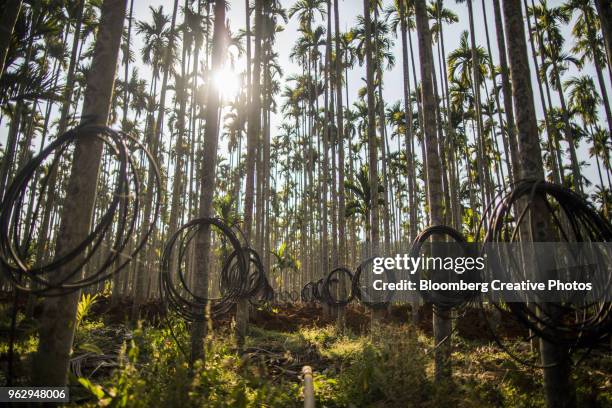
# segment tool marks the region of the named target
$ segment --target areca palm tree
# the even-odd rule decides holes
[[[381,168],[382,180],[386,191],[390,193],[388,173],[388,156],[386,150],[387,146],[386,127],[384,109],[383,87],[384,83],[383,77],[385,64],[387,69],[391,69],[395,63],[395,57],[392,52],[393,42],[389,35],[389,25],[384,21],[379,18],[379,14],[381,3],[376,1],[373,5],[374,18],[370,23],[370,28],[369,32],[372,37],[370,47],[372,54],[372,59],[374,74],[374,87],[376,94],[375,110],[380,138],[380,146],[382,159]],[[366,50],[365,43],[367,32],[366,27],[366,19],[358,16],[357,21],[357,26],[353,32],[357,40],[356,46],[360,63],[363,64]],[[391,237],[391,214],[390,210],[391,206],[386,206],[381,213],[383,224],[385,250],[389,250]],[[390,199],[385,196],[386,202]]]
[[[154,85],[159,77],[160,71],[164,63],[165,51],[169,45],[169,40],[171,17],[163,13],[163,5],[156,8],[149,6],[152,22],[142,21],[136,22],[136,33],[143,36],[144,46],[141,50],[141,55],[143,63],[152,66],[152,77],[151,84],[154,90],[157,88]]]
[[[482,206],[487,204],[489,197],[488,190],[490,185],[488,173],[483,170],[488,167],[486,164],[489,158],[486,154],[488,141],[482,120],[483,110],[478,96],[480,92],[476,90],[476,84],[483,84],[487,75],[490,57],[483,47],[472,48],[468,41],[469,32],[465,31],[461,34],[459,47],[448,54],[448,75],[452,85],[450,99],[454,99],[455,109],[465,113],[463,118],[476,122],[474,139],[474,143],[476,147],[477,177],[481,187],[480,191]]]
[[[432,22],[431,33],[432,31],[432,39],[437,45],[439,69],[439,74],[441,78],[442,94],[442,98],[445,103],[445,111],[447,122],[448,120],[449,105],[448,84],[448,78],[445,74],[447,71],[444,31],[444,25],[457,23],[459,20],[458,16],[451,10],[445,7],[444,8],[443,0],[434,0],[428,6],[428,13],[429,17]]]
[[[523,22],[523,14],[520,0],[503,0],[504,23],[507,31],[508,47],[508,52],[513,90],[513,98],[516,111],[517,128],[519,133],[519,148],[521,152],[520,169],[520,177],[527,178],[544,179],[544,172],[535,112]],[[547,402],[549,407],[569,407],[575,405],[574,395],[569,376],[569,360],[566,352],[562,347],[541,338],[540,344],[541,358],[544,367],[544,385]],[[548,241],[546,202],[542,200],[535,200],[532,211],[533,216],[538,220],[533,226],[538,241]]]
[[[250,80],[251,87],[249,95],[251,99],[247,127],[247,151],[245,167],[246,181],[244,207],[244,232],[248,242],[252,233],[255,186],[255,163],[258,152],[258,140],[262,132],[261,121],[262,95],[262,75],[263,49],[262,45],[263,39],[263,22],[264,4],[263,0],[255,0],[255,44],[252,77]],[[237,324],[236,328],[239,340],[243,339],[248,329],[248,303],[245,299],[238,302],[236,314],[237,320]],[[250,10],[247,6],[247,19]]]
[[[506,118],[506,123],[505,130],[507,133],[508,144],[510,152],[510,157],[512,172],[511,172],[513,180],[517,180],[519,163],[517,141],[515,128],[514,111],[512,103],[512,99],[506,51],[506,37],[502,21],[501,10],[499,0],[493,0],[494,15],[497,41],[499,56],[499,69],[501,77],[501,88],[503,95],[503,105]]]
[[[403,81],[403,95],[404,101],[405,123],[410,125],[404,127],[405,133],[405,149],[408,162],[407,180],[408,184],[409,226],[409,236],[411,240],[415,238],[417,233],[417,204],[414,192],[416,189],[416,184],[414,152],[414,139],[412,126],[413,120],[412,104],[410,102],[411,85],[409,69],[408,44],[408,32],[415,28],[413,7],[404,0],[395,1],[394,7],[387,9],[387,16],[391,18],[391,28],[395,33],[399,24],[401,33],[402,53]],[[410,48],[412,52],[412,46],[410,41]]]
[[[457,3],[467,3],[468,8],[469,26],[470,40],[471,60],[474,62],[471,64],[472,72],[472,86],[474,94],[474,102],[476,117],[477,142],[479,159],[479,168],[484,165],[485,138],[482,120],[481,97],[481,88],[482,82],[478,71],[480,66],[478,47],[476,45],[474,22],[473,7],[472,0],[456,0]],[[481,173],[481,179],[483,183],[483,189],[484,197],[483,202],[489,202],[493,196],[489,183],[486,177],[487,173]]]
[[[572,77],[564,83],[565,88],[569,90],[569,107],[571,112],[578,114],[581,118],[585,126],[591,126],[596,124],[597,120],[597,107],[601,101],[601,99],[595,88],[592,78],[586,75],[582,75],[580,76]]]
[[[536,75],[540,100],[543,108],[544,123],[547,135],[548,148],[550,152],[556,151],[556,155],[551,153],[551,164],[550,168],[555,182],[560,184],[565,178],[563,160],[561,153],[560,145],[559,141],[560,137],[557,137],[558,132],[554,131],[551,121],[549,117],[548,109],[553,109],[550,87],[547,76]],[[544,64],[544,54],[540,53],[540,60],[538,60],[538,53],[536,49],[536,31],[532,27],[532,22],[529,13],[526,18],[528,31],[529,42],[533,64],[537,73],[541,71],[539,67]],[[529,10],[529,8],[527,0],[523,0],[524,9]],[[536,4],[532,1],[532,7]]]
[[[75,26],[73,34],[73,40],[70,60],[66,77],[66,82],[62,97],[63,101],[60,110],[60,116],[58,124],[58,134],[62,134],[67,130],[69,123],[69,113],[72,107],[75,81],[78,51],[80,46],[81,36],[81,27],[83,20],[83,13],[85,1],[81,0],[76,7]],[[41,227],[41,236],[46,237],[48,232],[52,209],[56,199],[57,190],[52,188],[47,192],[46,203],[43,213]],[[49,179],[49,185],[56,185],[58,174],[58,167],[52,167]],[[46,244],[44,239],[39,241],[37,252],[40,260]]]
[[[370,0],[364,0],[363,6],[365,31],[364,32],[365,36],[364,40],[365,44],[364,50],[366,63],[367,112],[367,127],[368,149],[369,154],[368,159],[368,163],[370,183],[370,191],[378,191],[379,182],[378,173],[378,142],[375,127],[375,117],[376,113],[375,106],[374,81],[374,58],[372,53],[371,8]],[[378,200],[371,196],[371,202],[370,217],[372,253],[377,254],[379,246],[379,221]]]
[[[371,236],[371,218],[372,202],[376,201],[377,205],[385,205],[385,199],[380,195],[384,194],[384,187],[381,185],[378,186],[378,195],[372,195],[371,191],[370,173],[367,165],[363,165],[355,175],[354,181],[345,180],[344,187],[350,195],[344,215],[346,218],[359,217],[363,223],[365,236],[366,241],[370,242]]]
[[[284,285],[285,289],[291,288],[289,280],[287,275],[289,272],[298,273],[300,270],[301,265],[294,255],[290,253],[286,242],[282,242],[277,249],[271,251],[272,255],[274,256],[275,262],[273,269],[276,273],[280,281],[280,285],[278,286]]]
[[[317,117],[319,105],[319,96],[324,93],[324,87],[319,81],[319,62],[321,58],[320,47],[326,45],[324,37],[326,30],[321,26],[313,27],[317,15],[323,16],[326,12],[325,8],[326,0],[304,0],[296,3],[287,13],[290,18],[297,16],[300,23],[299,31],[302,35],[298,39],[292,51],[291,57],[300,60],[303,65],[303,71],[305,82],[304,104],[306,111],[303,136],[303,154],[305,161],[304,166],[303,191],[305,196],[302,207],[304,218],[307,219],[309,235],[303,238],[309,241],[309,248],[313,247],[313,232],[315,227],[313,220],[306,216],[315,206],[314,196],[315,192],[315,170],[314,155],[310,153],[312,146],[313,137],[318,137],[319,141],[323,139],[320,130],[328,128],[323,126],[317,126]],[[304,264],[305,269],[312,272],[310,257],[305,257]],[[323,235],[321,249],[322,253],[326,253],[327,238]],[[327,255],[321,255],[321,262],[326,261]],[[321,208],[321,212],[328,210],[326,205]],[[321,205],[320,199],[315,202]],[[326,235],[326,228],[322,230]],[[327,164],[327,159],[323,160]],[[303,245],[307,244],[304,240]]]
[[[341,40],[342,35],[339,26],[339,8],[338,4],[339,0],[334,0],[334,29],[335,35],[334,39],[335,47],[335,62],[334,66],[335,78],[336,104],[336,120],[338,151],[338,183],[340,187],[338,194],[338,204],[339,224],[338,228],[339,242],[339,246],[338,251],[340,256],[338,263],[343,266],[346,262],[346,246],[345,219],[343,215],[346,207],[344,190],[343,188],[345,180],[345,153],[344,142],[345,138],[344,123],[344,109],[342,92],[343,66],[343,56]]]
[[[578,12],[578,17],[572,31],[577,41],[572,51],[580,55],[581,62],[592,61],[594,65],[606,116],[609,134],[612,134],[612,110],[605,83],[603,76],[603,70],[606,63],[606,57],[604,49],[604,39],[599,35],[598,28],[600,20],[596,18],[597,12],[592,6],[590,0],[568,0],[563,7],[566,12],[571,13]],[[610,6],[608,3],[606,15],[610,15]],[[608,55],[608,63],[612,57]],[[607,71],[612,72],[609,65]],[[610,38],[607,38],[609,48]],[[609,20],[608,23],[608,31],[609,29]]]
[[[326,0],[298,0],[288,11],[289,18],[292,18],[297,15],[302,30],[310,31],[312,23],[317,15],[323,16],[326,13],[325,8]]]
[[[453,24],[459,21],[458,16],[452,11],[444,6],[443,0],[436,0],[429,3],[428,12],[432,25],[432,40],[435,42],[438,56],[438,61],[441,95],[439,95],[436,75],[434,75],[434,92],[437,98],[441,99],[443,103],[438,105],[437,113],[438,119],[438,128],[442,167],[445,198],[449,210],[446,215],[447,221],[459,229],[461,221],[460,205],[457,199],[457,189],[458,181],[456,175],[457,171],[455,167],[456,158],[455,153],[454,138],[451,133],[453,129],[450,123],[450,108],[449,81],[447,71],[446,51],[444,29],[444,24]]]
[[[473,77],[475,71],[478,77],[478,82],[482,83],[488,75],[488,64],[490,57],[484,48],[480,46],[476,47],[476,60],[478,65],[474,68],[474,60],[471,47],[468,39],[469,35],[468,31],[463,31],[460,36],[459,47],[449,53],[448,60],[449,67],[448,70],[449,77],[454,80],[466,83],[472,88],[474,84]]]
[[[263,165],[258,166],[259,173],[258,178],[258,187],[261,192],[258,196],[258,221],[257,226],[259,233],[257,240],[259,243],[257,247],[260,252],[264,254],[263,259],[265,269],[270,265],[271,229],[272,224],[270,215],[270,211],[274,204],[270,197],[274,198],[271,183],[270,149],[271,141],[271,114],[276,111],[275,95],[280,94],[280,83],[278,79],[282,77],[283,71],[278,61],[278,54],[273,49],[275,45],[277,33],[283,30],[282,24],[287,23],[288,19],[284,8],[276,0],[265,6],[264,31],[265,46],[263,65],[264,69],[263,88],[263,136],[262,151]]]
[[[595,85],[591,77],[583,75],[581,76],[573,77],[565,82],[565,86],[569,91],[569,108],[572,114],[576,114],[580,117],[584,127],[587,132],[592,143],[592,147],[590,152],[596,159],[601,188],[605,188],[601,171],[599,159],[601,158],[605,164],[606,168],[610,167],[609,153],[605,146],[609,143],[609,138],[604,131],[599,130],[597,124],[598,116],[597,107],[602,100],[596,90]],[[608,205],[603,205],[606,210]]]
[[[539,75],[545,76],[548,68],[551,68],[549,83],[557,90],[561,107],[562,118],[564,125],[564,134],[569,147],[575,191],[582,192],[582,185],[578,184],[582,178],[581,175],[574,140],[572,132],[561,79],[562,72],[566,70],[568,63],[578,63],[574,58],[561,52],[563,46],[564,40],[560,33],[558,23],[568,23],[570,15],[562,8],[558,7],[549,8],[545,0],[540,0],[540,4],[529,9],[529,13],[534,15],[536,23],[534,28],[539,45],[540,53],[543,61]]]
[[[68,378],[69,360],[72,348],[75,328],[77,305],[80,293],[77,291],[62,297],[50,297],[43,301],[43,317],[39,330],[39,346],[33,361],[32,379],[33,384],[44,386],[65,386]],[[81,117],[105,125],[109,114],[126,5],[126,0],[105,0],[102,7],[101,21],[93,56],[92,72],[89,78]],[[98,169],[101,161],[102,149],[102,141],[93,139],[82,139],[77,142],[77,149],[80,153],[75,155],[65,201],[62,211],[60,231],[56,245],[61,253],[61,248],[74,248],[89,234],[92,212],[96,196]],[[58,272],[59,276],[72,273],[71,265]],[[74,262],[78,263],[84,258],[85,253],[81,253]]]
[[[178,10],[178,0],[174,0],[173,12],[170,21],[170,26],[166,30],[167,18],[163,13],[163,8],[155,9],[151,8],[154,25],[150,26],[146,23],[138,25],[137,31],[142,31],[149,40],[143,50],[143,60],[149,61],[153,68],[152,85],[153,89],[152,94],[156,95],[156,86],[159,73],[163,71],[157,116],[151,111],[147,132],[147,138],[152,156],[158,160],[160,156],[160,146],[162,142],[162,128],[164,123],[166,96],[169,75],[173,68],[175,60],[175,40],[176,18]],[[141,253],[141,261],[137,267],[133,306],[131,317],[133,322],[138,319],[141,305],[148,296],[148,290],[146,269],[149,259],[147,247]],[[142,231],[148,231],[153,205],[153,189],[149,188],[146,192],[143,215],[144,225]],[[151,163],[148,169],[147,180],[155,180],[155,166]],[[152,223],[153,231],[158,223]]]
[[[201,173],[203,177],[201,184],[201,192],[199,217],[212,217],[214,192],[216,183],[216,175],[218,140],[219,124],[219,110],[221,102],[219,88],[209,85],[206,109],[205,140]],[[195,267],[197,271],[197,279],[195,280],[194,293],[199,296],[206,297],[208,292],[208,280],[210,264],[211,238],[209,225],[198,229],[195,244]],[[225,1],[216,1],[214,8],[214,26],[212,60],[212,72],[217,72],[223,68],[227,57],[228,35],[225,18]],[[206,321],[198,321],[193,323],[191,334],[191,362],[204,357],[203,339],[206,333]]]
[[[609,0],[595,0],[595,4],[599,18],[601,26],[607,53],[608,66],[612,68],[612,6]]]
[[[437,149],[438,144],[436,130],[435,102],[433,88],[433,63],[431,35],[424,0],[415,0],[415,11],[419,50],[419,57],[421,64],[421,95],[423,107],[423,125],[426,149],[425,155],[427,178],[429,214],[431,225],[443,225],[443,218],[442,181],[440,160]],[[450,348],[451,322],[448,316],[444,316],[443,312],[435,311],[433,315],[434,339],[436,343],[435,365],[436,379],[441,381],[450,377]]]

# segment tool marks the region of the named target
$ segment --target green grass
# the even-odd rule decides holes
[[[332,326],[320,328],[304,328],[290,333],[262,329],[253,326],[244,346],[244,353],[239,353],[229,328],[219,329],[206,339],[206,365],[199,362],[192,368],[182,350],[189,349],[189,336],[184,324],[177,322],[173,329],[180,348],[168,328],[145,325],[132,329],[89,318],[83,320],[75,337],[75,354],[98,351],[107,354],[118,354],[120,366],[116,370],[99,371],[90,378],[71,378],[73,395],[82,406],[140,407],[156,406],[173,407],[295,407],[303,405],[300,372],[302,365],[311,365],[315,372],[314,383],[318,407],[430,407],[447,406],[470,407],[544,407],[541,370],[527,368],[513,361],[495,345],[455,337],[453,341],[453,377],[450,383],[438,384],[433,381],[433,342],[431,338],[407,325],[382,325],[374,336],[339,332]],[[580,406],[612,406],[612,356],[595,354],[573,370],[573,377]],[[17,338],[16,350],[21,366],[22,383],[27,377],[27,359],[36,348],[37,338],[30,333]],[[510,343],[511,347],[524,358],[530,355],[525,343]],[[0,351],[6,350],[7,339],[0,339]],[[84,377],[90,375],[91,370],[84,370]]]

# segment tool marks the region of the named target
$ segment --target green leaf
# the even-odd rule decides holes
[[[90,352],[99,355],[105,354],[104,353],[97,345],[90,343],[86,343],[85,344],[81,344],[78,348],[83,351]]]
[[[95,396],[98,400],[102,400],[105,396],[105,393],[102,387],[99,385],[94,384],[89,380],[85,378],[79,378],[78,380],[81,385]]]

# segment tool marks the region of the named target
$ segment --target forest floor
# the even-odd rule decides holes
[[[360,307],[350,307],[347,312],[347,329],[341,332],[336,329],[332,317],[325,317],[321,307],[310,305],[281,305],[256,308],[251,318],[250,333],[241,349],[237,347],[230,317],[213,322],[206,344],[206,366],[198,363],[192,368],[188,363],[189,337],[185,324],[178,319],[167,319],[159,314],[159,305],[151,304],[147,306],[144,320],[135,328],[126,323],[127,306],[123,304],[111,308],[104,300],[97,302],[80,321],[76,333],[70,379],[72,405],[91,406],[168,407],[297,407],[303,404],[300,374],[302,366],[309,365],[313,368],[317,407],[427,407],[450,406],[466,407],[483,406],[530,407],[544,406],[541,370],[521,365],[510,358],[493,340],[477,311],[469,311],[457,321],[452,348],[453,378],[449,383],[441,384],[433,382],[433,341],[431,337],[431,309],[422,307],[417,327],[407,323],[410,313],[407,307],[395,307],[372,329],[369,312]],[[579,406],[612,407],[612,355],[594,351],[572,370]],[[29,360],[37,345],[34,323],[19,315],[16,333],[14,384],[27,384]],[[497,332],[505,345],[521,358],[530,359],[530,347],[521,328],[510,323],[502,314]],[[9,306],[1,306],[0,322],[0,382],[5,383],[9,332]]]

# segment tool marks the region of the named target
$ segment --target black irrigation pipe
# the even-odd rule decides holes
[[[326,301],[324,296],[324,292],[325,278],[321,278],[316,281],[308,282],[302,289],[300,295],[302,302],[318,302],[322,303]]]
[[[309,282],[305,284],[300,293],[300,297],[302,301],[306,303],[315,301],[313,294],[314,288],[314,284],[313,282]]]
[[[365,306],[371,309],[384,309],[389,305],[394,295],[392,291],[387,291],[387,294],[384,300],[376,300],[371,298],[367,292],[362,290],[361,283],[361,277],[365,269],[369,267],[369,265],[373,264],[375,257],[373,256],[363,261],[357,268],[353,276],[351,288],[351,297],[356,299]],[[389,282],[394,280],[394,275],[393,270],[385,268],[384,273],[387,277]]]
[[[113,130],[105,126],[82,125],[61,135],[27,163],[17,174],[7,190],[0,208],[0,260],[4,274],[11,280],[16,292],[25,292],[40,296],[62,296],[107,279],[124,268],[144,246],[154,227],[154,222],[143,234],[126,260],[119,262],[119,257],[132,238],[140,212],[143,184],[133,155],[140,150],[154,171],[154,180],[148,182],[149,188],[155,189],[153,220],[159,217],[161,198],[161,179],[157,164],[144,145],[131,136]],[[163,253],[159,277],[161,301],[186,321],[202,321],[205,317],[203,312],[209,304],[212,317],[225,313],[240,299],[268,301],[279,299],[297,300],[298,293],[282,291],[276,295],[268,281],[259,254],[239,239],[245,237],[235,225],[228,226],[217,218],[200,218],[183,225],[167,242]],[[41,208],[41,200],[47,189],[50,175],[70,146],[80,138],[96,137],[104,143],[118,164],[111,200],[94,225],[90,234],[77,246],[62,253],[46,264],[39,265],[31,263],[31,244]],[[528,231],[533,240],[533,207],[537,200],[544,205],[561,242],[612,242],[612,225],[578,194],[564,187],[543,181],[523,180],[512,185],[507,192],[499,194],[484,212],[476,236],[482,236],[484,218],[488,218],[489,228],[484,235],[484,243],[515,242],[525,221],[529,226]],[[547,341],[567,347],[572,352],[583,348],[586,354],[612,337],[612,306],[610,302],[599,301],[586,304],[565,303],[554,306],[555,320],[536,304],[509,302],[506,306],[519,323]],[[221,297],[215,299],[195,294],[186,281],[184,266],[189,245],[203,227],[214,228],[219,231],[225,244],[230,244],[232,250],[223,263],[220,282]],[[359,265],[354,274],[346,268],[335,268],[324,278],[306,284],[298,296],[305,302],[317,301],[344,307],[355,298],[370,308],[386,307],[393,295],[382,301],[373,301],[360,288],[361,273],[375,258],[369,258]],[[444,296],[436,293],[420,292],[426,301],[431,301],[441,312],[462,308],[476,301],[478,294],[471,292],[459,292]],[[433,236],[446,236],[461,245],[468,242],[462,234],[448,226],[433,226],[420,233],[411,247],[410,256],[418,256],[424,243]],[[52,154],[51,170],[40,182],[40,193],[28,225],[24,225],[20,209],[37,182],[34,178],[43,164]],[[113,246],[99,268],[83,277],[78,275],[90,262],[105,238],[112,238]],[[339,283],[343,274],[351,280],[351,289],[344,299],[335,298],[330,287]],[[482,310],[486,322],[497,344],[515,360],[532,367],[539,367],[520,358],[510,351],[496,334]],[[61,268],[62,276],[55,276]]]
[[[521,233],[530,236],[534,242],[534,217],[533,210],[535,205],[546,209],[549,219],[551,232],[556,233],[560,242],[585,243],[612,242],[612,224],[598,213],[584,198],[565,187],[539,180],[523,180],[516,183],[506,192],[499,194],[485,212],[489,217],[489,228],[484,237],[485,243],[515,242]],[[580,350],[585,352],[579,362],[588,355],[593,348],[606,344],[612,336],[612,304],[608,301],[601,301],[553,303],[544,308],[537,302],[526,303],[508,302],[505,306],[522,326],[527,328],[538,337],[550,342],[567,348],[570,354]],[[483,309],[482,314],[497,344],[511,357],[522,364],[535,368],[545,368],[543,366],[531,363],[519,357],[508,349],[490,325]],[[515,262],[511,272],[515,280],[524,278],[520,262]],[[479,237],[482,230],[482,221],[477,234]],[[494,303],[498,309],[503,310],[501,305]],[[609,291],[610,281],[609,275],[607,285]],[[553,311],[554,316],[549,314],[549,310]]]
[[[452,318],[451,310],[459,311],[464,310],[467,306],[479,300],[480,292],[476,291],[454,291],[449,294],[448,291],[428,291],[422,290],[417,285],[420,294],[425,301],[433,304],[435,313],[443,315],[447,318]],[[437,236],[445,243],[448,237],[457,245],[462,248],[464,255],[473,256],[478,253],[470,245],[462,233],[451,227],[443,225],[435,225],[427,228],[417,235],[411,247],[409,254],[410,258],[416,258],[420,256],[424,245],[428,239]],[[422,270],[418,270],[411,276],[411,280],[417,281],[424,275],[434,279],[439,277],[440,271],[428,271],[424,274]],[[474,282],[478,281],[480,277],[475,272],[471,271],[461,276],[461,278],[470,282]],[[454,316],[458,318],[461,314]]]
[[[8,188],[0,207],[0,259],[3,271],[17,290],[45,297],[62,296],[105,280],[122,270],[144,246],[154,227],[154,222],[150,224],[125,260],[119,262],[120,256],[132,238],[140,215],[144,182],[139,174],[134,155],[141,150],[153,170],[154,180],[148,180],[147,187],[155,190],[153,220],[159,217],[161,202],[161,179],[158,167],[153,157],[140,141],[129,135],[100,125],[82,125],[62,134],[27,163],[17,174]],[[54,154],[51,168],[56,166],[62,154],[78,139],[96,138],[102,141],[119,165],[110,203],[97,219],[89,234],[76,247],[67,249],[57,255],[48,263],[39,265],[32,262],[31,243],[39,217],[41,200],[47,189],[56,187],[48,185],[51,170],[42,180],[39,198],[34,211],[30,218],[30,225],[24,225],[20,210],[28,192],[35,187],[35,176],[45,160]],[[88,265],[104,240],[110,238],[113,243],[111,249],[96,270],[88,271],[87,276],[79,276],[84,267]],[[62,269],[61,277],[57,272]]]
[[[344,267],[337,267],[328,274],[324,282],[323,289],[323,297],[327,304],[333,306],[342,307],[348,305],[353,299],[353,293],[352,287],[353,275],[351,271]],[[336,298],[333,289],[333,285],[337,286],[338,290],[344,289],[344,294],[340,293],[339,296],[344,295],[344,298]],[[340,287],[344,275],[351,284],[343,288]]]
[[[218,218],[206,217],[193,220],[183,225],[167,240],[162,256],[159,277],[160,298],[165,307],[187,322],[204,321],[207,317],[214,318],[226,314],[240,300],[248,300],[252,303],[259,301],[267,302],[274,299],[274,292],[266,277],[264,266],[258,253],[248,246],[244,235],[236,225],[228,225]],[[223,259],[219,279],[219,297],[214,298],[198,293],[189,285],[186,275],[187,260],[190,246],[196,244],[200,233],[210,234],[214,231],[219,235],[222,242]],[[174,339],[182,350],[184,350],[173,330],[171,322],[167,318],[166,322]],[[207,259],[208,265],[213,264]],[[209,256],[214,256],[211,250]]]
[[[246,279],[238,273],[238,264],[234,261],[237,256],[238,252],[232,252],[225,262],[224,266],[221,273],[220,286],[221,293],[225,292],[229,289],[239,292],[241,297],[248,299],[268,298],[271,288],[264,272],[264,266],[259,255],[254,249],[246,247],[241,249],[243,256],[249,257],[248,272],[246,275]]]
[[[232,229],[219,219],[215,218],[199,218],[191,221],[180,227],[168,240],[164,249],[160,266],[160,296],[163,304],[182,318],[189,321],[203,321],[205,317],[203,312],[210,302],[211,316],[217,316],[228,312],[236,301],[244,295],[245,291],[244,283],[247,282],[247,253]],[[233,250],[232,262],[236,264],[236,268],[229,267],[229,262],[225,262],[224,267],[231,271],[233,276],[224,278],[238,285],[225,287],[220,298],[211,298],[206,295],[197,295],[188,283],[186,277],[185,265],[189,244],[197,237],[198,233],[202,228],[215,229],[219,232],[223,240],[231,246]]]
[[[161,205],[161,177],[156,161],[143,144],[135,138],[125,133],[116,131],[106,126],[90,124],[83,124],[60,135],[37,155],[30,159],[16,175],[7,189],[0,206],[0,262],[2,271],[12,283],[14,290],[14,298],[9,342],[7,383],[12,382],[14,346],[18,300],[20,293],[28,293],[42,297],[54,297],[63,296],[107,279],[124,269],[144,246],[153,230],[154,223],[144,232],[132,251],[122,263],[117,261],[132,238],[141,209],[141,195],[144,185],[138,172],[136,153],[141,152],[153,170],[154,180],[148,180],[148,186],[155,190],[152,219],[158,219]],[[96,221],[90,233],[75,248],[70,248],[55,256],[49,263],[40,265],[33,262],[32,244],[35,231],[40,218],[41,204],[48,188],[57,188],[49,185],[50,177],[57,170],[61,158],[74,143],[87,138],[97,138],[107,147],[110,157],[114,157],[118,165],[111,201]],[[37,177],[45,161],[52,157],[46,176],[41,179],[35,206],[30,205],[33,210],[24,221],[21,217],[21,210],[29,192],[36,193],[38,181]],[[98,268],[83,276],[82,271],[90,262],[105,238],[113,241],[111,250]],[[49,238],[37,236],[38,240]],[[89,252],[82,258],[84,251]],[[111,232],[115,225],[115,233]],[[32,194],[31,200],[37,195]]]
[[[274,302],[278,303],[282,303],[297,302],[299,298],[297,291],[293,290],[282,290],[274,292],[273,298]]]

